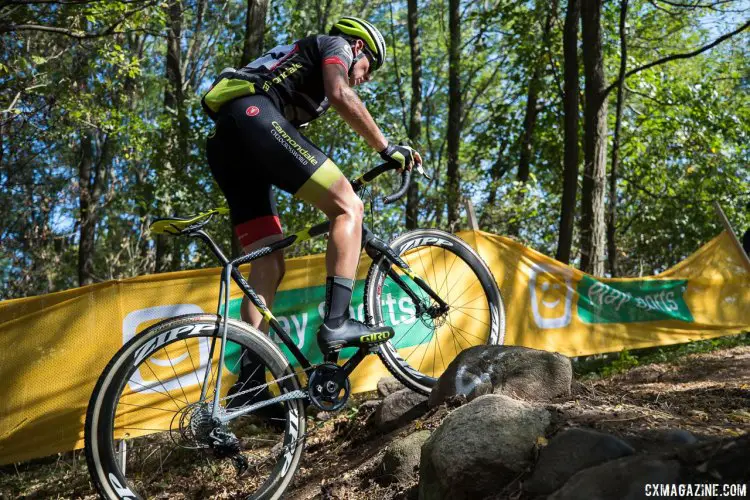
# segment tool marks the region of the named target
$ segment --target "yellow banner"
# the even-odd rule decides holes
[[[554,351],[573,356],[676,343],[750,331],[750,268],[728,233],[722,233],[678,265],[655,277],[618,279],[594,278],[503,237],[477,231],[458,234],[481,254],[495,276],[505,304],[506,328],[504,343]],[[0,460],[0,464],[44,456],[81,447],[86,406],[97,379],[113,354],[134,335],[156,322],[180,314],[216,311],[220,270],[210,269],[153,275],[104,283],[37,297],[0,302]],[[321,318],[325,275],[323,255],[288,260],[273,312],[303,352],[314,362],[321,358],[314,337]],[[372,390],[380,377],[387,375],[377,356],[369,356],[352,374],[353,392]],[[361,290],[370,261],[363,256],[351,312],[357,317],[362,317]],[[117,423],[123,426],[144,425],[149,416],[124,414]],[[233,286],[230,315],[238,318],[241,293]],[[405,312],[400,301],[388,304],[395,319]],[[196,340],[196,359],[201,359],[204,348]],[[153,359],[150,369],[158,370],[159,360]],[[191,376],[193,369],[187,368],[178,375]]]

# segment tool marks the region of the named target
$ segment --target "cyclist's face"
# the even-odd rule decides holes
[[[349,78],[349,82],[352,87],[368,81],[370,80],[371,76],[370,70],[371,66],[371,61],[369,55],[364,56],[356,62]],[[362,51],[362,47],[359,45],[363,43],[359,39],[354,47],[355,51],[355,55]]]

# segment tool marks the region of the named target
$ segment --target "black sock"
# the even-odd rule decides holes
[[[354,280],[337,276],[328,276],[326,282],[326,297],[324,322],[328,328],[336,328],[349,318],[349,308],[353,292]]]

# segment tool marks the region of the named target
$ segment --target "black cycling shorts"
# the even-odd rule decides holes
[[[267,96],[253,95],[236,99],[222,106],[216,121],[216,128],[207,141],[208,162],[212,173],[228,202],[235,231],[243,248],[263,237],[282,233],[272,187],[275,186],[315,205],[342,175],[337,166],[323,153],[288,122]]]

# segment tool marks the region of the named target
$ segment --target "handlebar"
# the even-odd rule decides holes
[[[371,182],[376,178],[386,172],[393,170],[398,170],[400,167],[391,162],[387,162],[377,166],[354,180],[350,181],[355,192],[359,192],[365,185]],[[410,184],[411,178],[411,170],[404,169],[401,173],[401,182],[399,187],[396,192],[383,198],[383,202],[387,204],[393,203],[403,197],[406,193]]]

